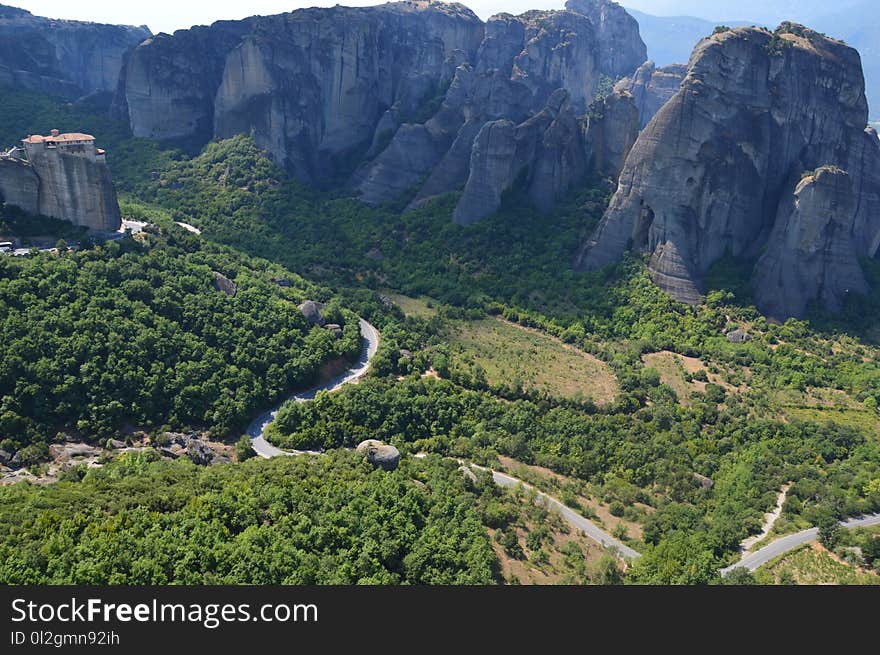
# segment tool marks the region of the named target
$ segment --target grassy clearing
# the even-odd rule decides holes
[[[389,292],[383,292],[389,299],[403,311],[406,316],[425,319],[430,319],[437,315],[438,311],[436,305],[436,301],[426,296],[421,296],[416,298],[400,294]]]
[[[790,420],[812,421],[819,423],[829,422],[856,428],[868,435],[880,435],[880,415],[877,411],[869,409],[842,391],[830,389],[811,388],[803,392],[788,390],[777,392],[774,399],[784,416]]]
[[[641,356],[646,368],[654,368],[660,375],[661,382],[674,390],[681,404],[685,405],[690,404],[691,394],[695,392],[704,392],[708,382],[721,386],[731,393],[744,390],[734,386],[725,380],[724,376],[719,373],[709,371],[704,363],[698,358],[685,356],[669,351],[662,351]],[[690,379],[696,374],[705,379]]]
[[[805,544],[805,545],[764,565],[755,572],[756,581],[762,584],[839,585],[880,585],[880,576],[869,573],[861,573],[854,567],[836,559],[826,550],[817,544]]]
[[[484,370],[489,385],[509,383],[519,384],[523,389],[544,392],[554,397],[581,400],[591,398],[599,406],[613,401],[618,391],[618,385],[615,375],[608,365],[591,355],[544,334],[500,319],[485,319],[471,322],[456,322],[448,332],[450,352],[457,363],[467,365],[478,365]]]

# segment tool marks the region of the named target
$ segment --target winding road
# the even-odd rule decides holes
[[[358,319],[363,342],[361,355],[355,364],[345,372],[322,384],[296,394],[255,418],[248,427],[246,432],[256,453],[263,458],[309,454],[316,454],[311,451],[284,451],[270,444],[265,438],[266,429],[276,417],[281,407],[288,401],[305,402],[312,400],[320,391],[334,391],[347,384],[357,381],[368,372],[371,360],[377,351],[380,339],[379,331],[364,319]],[[506,488],[521,486],[536,493],[547,505],[557,511],[567,522],[604,547],[614,549],[621,557],[632,560],[638,558],[641,554],[612,536],[555,498],[510,475],[473,464],[466,464],[462,462],[463,466],[490,472],[496,484]],[[748,553],[738,562],[719,571],[724,577],[737,568],[744,568],[752,572],[767,562],[800,546],[818,538],[818,528],[813,528],[780,538],[753,553]],[[880,525],[880,513],[840,522],[843,528],[852,528]]]
[[[782,537],[762,548],[745,556],[739,562],[720,570],[721,575],[725,576],[737,568],[744,568],[751,572],[753,572],[765,563],[804,544],[818,539],[818,528],[812,528],[800,532]],[[880,513],[846,520],[841,522],[841,526],[847,529],[880,525]]]
[[[369,370],[370,362],[377,351],[379,345],[380,337],[378,330],[372,325],[363,319],[359,319],[359,325],[363,343],[361,354],[354,366],[343,373],[328,381],[302,392],[297,393],[255,418],[247,428],[246,433],[251,440],[251,444],[255,452],[264,459],[282,455],[303,455],[308,451],[284,451],[270,444],[265,438],[266,428],[273,422],[282,406],[288,401],[303,402],[311,400],[321,391],[334,391],[363,377]]]

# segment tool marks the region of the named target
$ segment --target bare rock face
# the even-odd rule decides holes
[[[647,59],[647,48],[640,37],[638,22],[618,3],[606,0],[568,0],[565,5],[566,9],[590,17],[595,26],[600,58],[600,69],[613,80],[630,74]]]
[[[587,152],[588,168],[607,178],[617,179],[629,153],[639,134],[639,113],[633,97],[628,91],[616,90],[611,94],[593,104],[584,124],[584,141]]]
[[[616,91],[627,91],[632,94],[639,113],[640,123],[640,128],[644,128],[662,106],[672,98],[678,91],[687,72],[687,65],[674,64],[660,68],[656,67],[653,61],[647,61],[639,67],[633,75],[622,79],[615,86]]]
[[[579,137],[579,126],[570,109],[567,91],[560,89],[553,94],[544,110],[519,125],[503,119],[486,123],[476,137],[472,150],[467,184],[453,217],[456,223],[466,225],[486,217],[500,207],[502,194],[520,179],[527,185],[530,198],[538,209],[547,210],[567,190],[572,181],[584,175],[585,163]]]
[[[16,206],[31,214],[39,214],[39,179],[31,166],[21,160],[13,158],[0,158],[0,203]]]
[[[0,82],[24,88],[69,98],[76,98],[98,91],[110,92],[115,91],[125,52],[151,35],[146,27],[119,26],[67,20],[54,20],[36,16],[27,11],[0,4]]]
[[[769,317],[783,320],[790,316],[802,317],[809,302],[815,300],[829,310],[838,311],[849,293],[866,294],[868,286],[858,261],[859,249],[853,239],[856,195],[849,174],[835,167],[821,167],[799,183],[794,193],[780,208],[780,213],[768,242],[769,247],[757,264],[755,275],[761,282],[756,288],[756,301]]]
[[[682,88],[655,115],[634,144],[620,176],[618,188],[600,225],[574,261],[577,268],[595,269],[617,261],[627,248],[650,254],[649,268],[656,283],[682,302],[699,303],[704,273],[726,252],[742,257],[755,257],[765,246],[768,250],[753,281],[760,308],[771,310],[783,319],[788,312],[803,312],[802,301],[813,297],[832,309],[844,289],[864,289],[863,280],[850,265],[833,274],[822,272],[848,248],[837,226],[849,224],[855,256],[872,257],[880,244],[880,150],[872,129],[867,129],[867,107],[859,55],[853,48],[803,27],[785,23],[774,33],[758,28],[739,28],[715,34],[696,45]],[[838,253],[811,258],[800,280],[805,286],[795,300],[771,301],[778,288],[791,289],[791,279],[780,271],[781,259],[797,256],[792,251]],[[851,195],[852,217],[825,218],[825,232],[809,226],[831,202],[850,204],[845,195]],[[803,173],[829,164],[847,172],[849,176],[828,175],[828,182],[798,187]],[[810,237],[804,243],[782,243],[787,225]]]
[[[362,8],[343,7],[302,9],[286,14],[226,22],[150,38],[130,53],[115,103],[117,113],[129,120],[135,135],[201,145],[214,138],[251,133],[257,144],[300,181],[319,186],[343,184],[356,190],[363,201],[375,205],[411,195],[411,207],[469,184],[488,188],[514,180],[502,170],[489,173],[498,180],[470,181],[477,136],[490,122],[509,121],[522,133],[530,131],[527,164],[534,182],[529,196],[544,210],[585,171],[583,133],[576,125],[607,81],[632,73],[647,57],[636,23],[618,4],[604,0],[572,0],[565,11],[531,11],[518,16],[500,14],[483,23],[463,5],[423,0],[409,0]],[[568,108],[551,116],[552,130],[542,115],[558,89],[566,91]],[[478,221],[493,204],[467,202],[477,212],[459,211],[462,222]],[[534,134],[533,118],[544,128],[539,140]],[[507,172],[519,167],[520,160],[502,164]]]
[[[617,158],[601,151],[609,141],[587,147],[577,119],[586,114],[602,83],[633,71],[645,58],[645,47],[639,37],[637,24],[621,7],[607,1],[569,2],[566,11],[531,11],[518,16],[500,14],[489,18],[475,62],[459,66],[439,111],[422,126],[401,125],[387,149],[362,167],[352,182],[367,203],[388,201],[415,187],[412,209],[439,195],[465,187],[453,220],[468,225],[487,216],[499,208],[501,194],[525,173],[530,198],[538,209],[546,212],[588,169],[588,160],[598,154],[596,161]],[[421,157],[417,162],[412,152],[417,138]],[[634,136],[622,146],[613,146],[627,151]]]
[[[222,77],[227,53],[237,45],[252,26],[254,18],[241,21],[219,21],[209,27],[199,26],[175,32],[174,36],[162,33],[144,41],[129,53],[120,77],[114,107],[115,116],[129,121],[134,135],[159,140],[174,140],[190,143],[204,144],[212,138],[214,126],[214,102]]]

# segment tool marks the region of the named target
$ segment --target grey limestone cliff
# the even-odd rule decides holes
[[[456,222],[467,224],[478,221],[498,209],[502,193],[520,178],[528,185],[529,196],[537,208],[545,211],[597,162],[605,164],[619,157],[600,151],[610,141],[584,142],[589,133],[577,125],[589,109],[604,81],[632,72],[646,57],[636,24],[620,6],[605,1],[568,3],[566,11],[531,11],[518,16],[500,14],[490,18],[474,62],[460,65],[438,112],[422,125],[402,124],[385,150],[362,166],[352,181],[366,202],[385,202],[415,187],[411,209],[442,193],[465,189],[454,215]],[[606,127],[622,113],[610,111]],[[612,129],[627,133],[629,122]],[[630,146],[636,135],[621,140]],[[565,95],[553,96],[560,89]]]
[[[224,22],[147,39],[129,54],[115,102],[117,114],[128,118],[135,135],[201,145],[212,139],[246,133],[300,181],[315,185],[349,185],[367,203],[382,203],[413,192],[411,207],[447,192],[494,182],[475,178],[470,168],[478,135],[490,122],[509,121],[520,134],[530,133],[527,164],[535,181],[531,195],[538,207],[547,208],[585,169],[584,132],[575,124],[587,111],[601,85],[634,71],[647,57],[636,23],[620,6],[607,0],[571,0],[566,11],[535,11],[516,16],[501,13],[484,24],[464,5],[423,0],[410,0],[371,7],[310,8],[274,16]],[[464,203],[480,210],[456,213],[469,223],[491,212],[492,203]],[[547,124],[545,110],[557,89],[565,90],[566,107],[549,109],[555,117]],[[489,175],[509,185],[510,174],[493,170]],[[506,171],[521,168],[517,162],[503,162]]]
[[[67,20],[56,20],[35,16],[24,10],[0,4],[0,82],[11,85],[70,98],[76,98],[96,91],[113,92],[116,88],[125,53],[151,34],[146,27],[119,26]]]
[[[859,55],[853,48],[798,25],[784,24],[774,33],[758,28],[740,28],[719,32],[696,46],[681,88],[647,124],[626,159],[616,192],[601,223],[576,258],[575,267],[591,270],[617,261],[627,248],[650,254],[649,268],[655,281],[679,300],[696,303],[704,290],[703,278],[710,266],[726,253],[752,259],[767,249],[753,282],[760,307],[780,315],[801,315],[808,300],[814,298],[833,309],[844,291],[865,289],[855,263],[829,273],[829,262],[838,262],[849,246],[841,231],[844,224],[856,257],[872,257],[880,244],[880,150],[873,130],[867,127],[867,107]],[[845,177],[826,175],[803,188],[801,176],[824,165],[845,171]],[[834,202],[853,207],[851,217],[842,209],[818,231],[812,223]],[[788,240],[788,228],[810,236],[812,243]],[[772,300],[782,289],[789,297],[776,303]],[[798,261],[798,266],[781,276],[780,269]],[[825,249],[827,256],[800,256]]]
[[[857,197],[849,174],[835,167],[828,166],[806,175],[783,205],[769,239],[767,249],[758,262],[754,276],[760,281],[755,290],[757,303],[769,317],[783,320],[790,316],[803,316],[809,302],[815,301],[831,311],[838,311],[849,294],[866,294],[868,286],[858,260],[859,250],[853,238],[853,231]]]
[[[687,71],[687,66],[682,64],[674,64],[660,68],[656,67],[652,61],[647,61],[631,76],[626,77],[619,81],[614,88],[619,91],[626,90],[632,94],[640,116],[640,127],[644,128],[653,117],[678,91]]]

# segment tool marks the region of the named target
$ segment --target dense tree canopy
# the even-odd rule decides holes
[[[493,581],[494,557],[475,505],[477,499],[454,463],[435,458],[405,462],[395,473],[375,470],[356,454],[342,451],[320,458],[283,458],[203,469],[184,461],[151,462],[156,456],[147,451],[127,454],[102,470],[90,470],[82,481],[59,483],[45,489],[25,484],[0,489],[0,584],[487,584]]]
[[[0,363],[0,440],[7,451],[55,437],[57,430],[73,430],[87,439],[111,436],[126,423],[138,426],[205,426],[221,437],[235,432],[257,412],[293,388],[311,383],[322,363],[332,358],[357,354],[361,346],[356,316],[330,306],[333,321],[345,323],[343,339],[337,341],[329,331],[310,326],[297,308],[307,294],[326,293],[273,266],[204,243],[179,230],[170,236],[149,235],[144,242],[125,240],[73,253],[0,259],[0,340],[4,347]],[[233,298],[214,286],[214,270],[235,281],[238,290]],[[282,288],[272,279],[285,276],[291,286]]]

